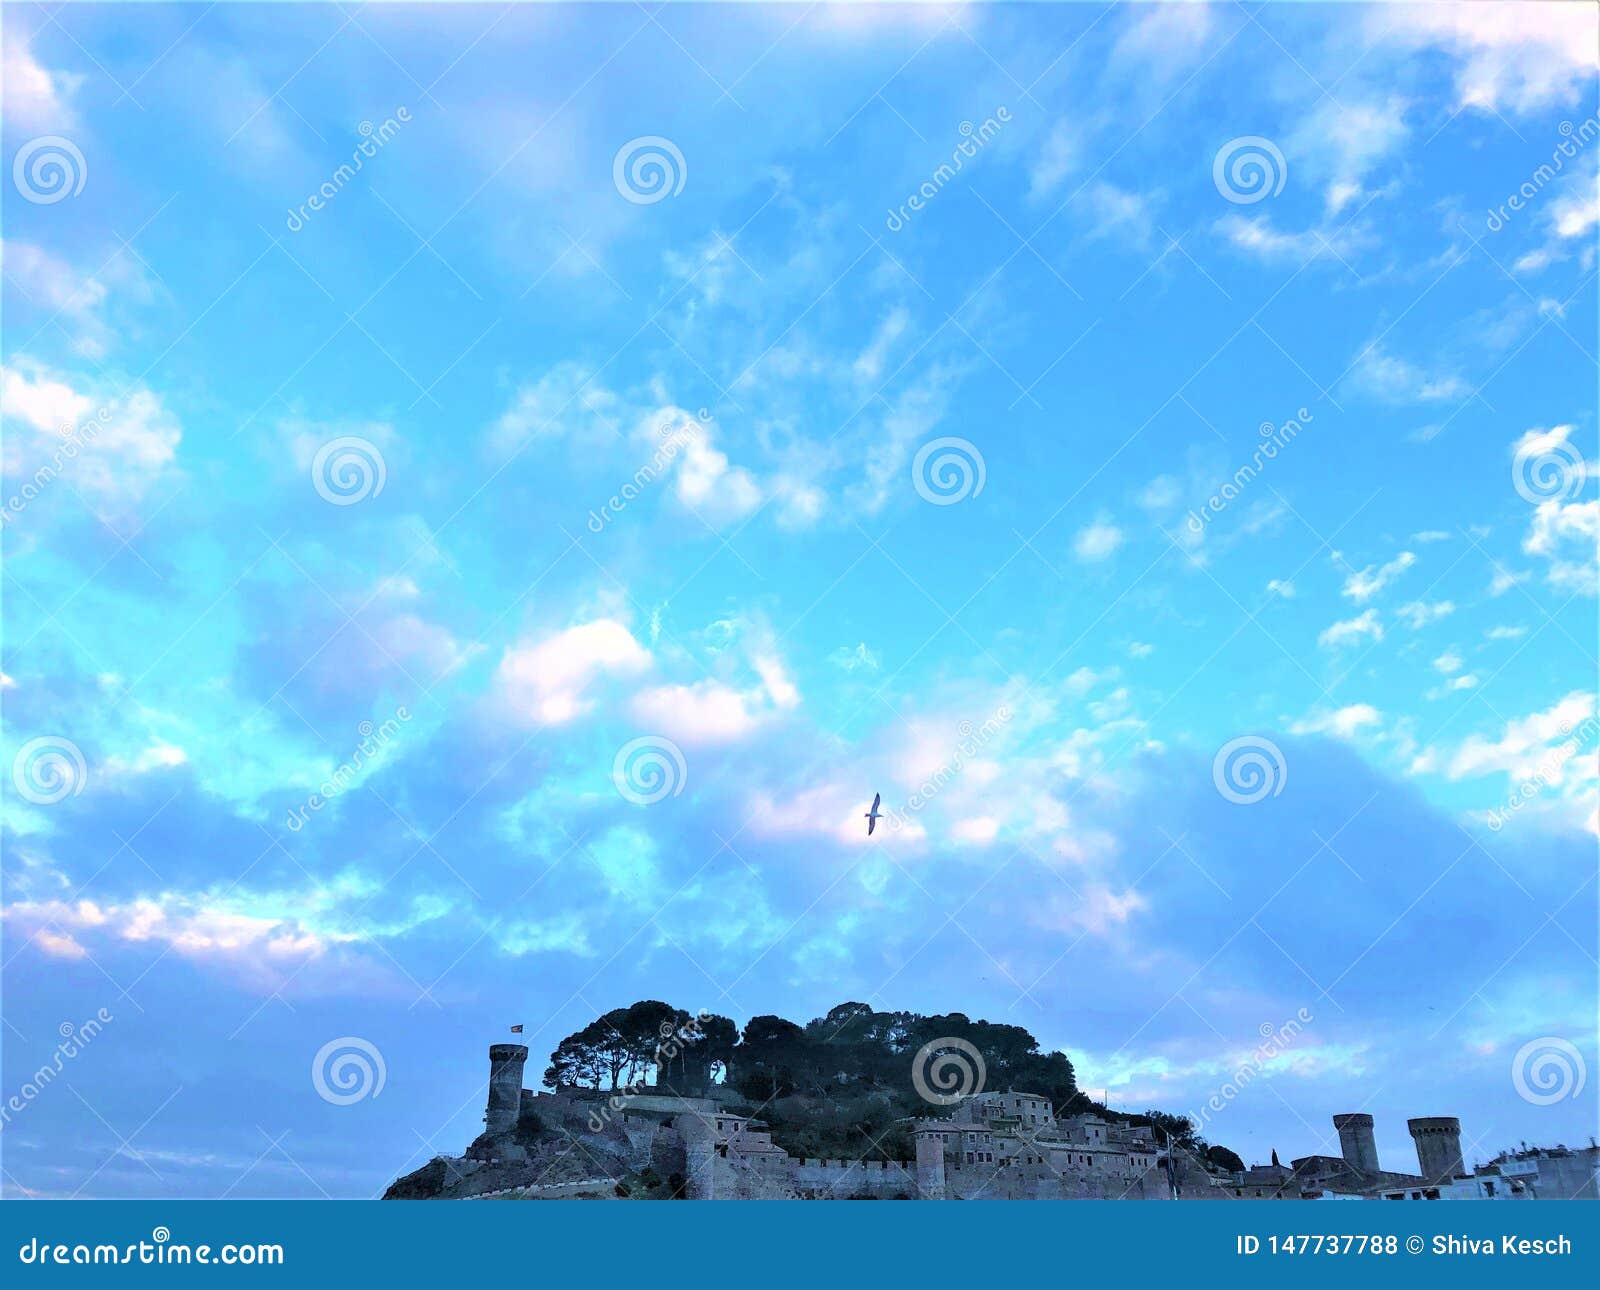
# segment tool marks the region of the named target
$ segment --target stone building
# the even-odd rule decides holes
[[[693,1199],[1525,1199],[1597,1196],[1597,1148],[1526,1149],[1467,1172],[1463,1164],[1459,1120],[1433,1116],[1407,1122],[1419,1155],[1416,1174],[1381,1168],[1370,1114],[1350,1113],[1333,1117],[1341,1155],[1316,1154],[1222,1176],[1201,1160],[1157,1143],[1151,1128],[1113,1122],[1093,1114],[1058,1117],[1048,1098],[1024,1091],[986,1092],[964,1098],[943,1112],[909,1120],[915,1162],[796,1158],[772,1141],[771,1127],[751,1112],[734,1090],[711,1082],[699,1069],[675,1068],[655,1085],[607,1093],[581,1087],[541,1093],[522,1088],[527,1049],[519,1044],[491,1045],[484,1132],[461,1158],[440,1157],[395,1184],[391,1195],[466,1198],[491,1195],[608,1197],[628,1193],[629,1180],[652,1174]]]

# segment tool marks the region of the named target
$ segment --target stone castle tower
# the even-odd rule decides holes
[[[1374,1118],[1368,1113],[1348,1113],[1333,1116],[1333,1123],[1339,1135],[1341,1146],[1341,1156],[1350,1168],[1364,1175],[1377,1175],[1380,1171],[1374,1131]]]
[[[521,1108],[524,1067],[529,1051],[526,1046],[514,1044],[492,1044],[489,1051],[491,1062],[484,1130],[490,1135],[509,1134],[515,1130]]]
[[[1460,1123],[1457,1117],[1427,1117],[1408,1120],[1408,1128],[1416,1144],[1420,1173],[1427,1184],[1436,1185],[1465,1174],[1460,1141]]]

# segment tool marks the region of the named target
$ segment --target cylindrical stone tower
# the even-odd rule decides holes
[[[1453,1117],[1427,1117],[1408,1120],[1408,1128],[1416,1144],[1420,1174],[1427,1183],[1437,1185],[1465,1173],[1461,1152],[1459,1119]]]
[[[486,1133],[492,1136],[512,1133],[516,1126],[520,1110],[524,1065],[529,1052],[525,1046],[513,1044],[492,1044],[489,1051],[491,1065],[485,1121]]]
[[[1373,1117],[1369,1114],[1359,1113],[1333,1115],[1333,1122],[1340,1138],[1342,1158],[1351,1169],[1361,1174],[1376,1175],[1380,1170],[1375,1142]]]
[[[946,1179],[943,1136],[939,1132],[920,1131],[915,1133],[916,1185],[919,1200],[942,1200],[946,1198]]]

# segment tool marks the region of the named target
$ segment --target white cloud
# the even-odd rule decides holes
[[[1517,626],[1497,625],[1489,630],[1486,634],[1486,640],[1505,640],[1518,639],[1525,635],[1528,629],[1524,626]]]
[[[516,646],[505,651],[496,676],[503,698],[521,719],[555,725],[569,722],[594,706],[589,694],[591,684],[603,675],[635,675],[649,668],[652,658],[621,622],[613,619],[599,619],[566,629],[535,644]]]
[[[1553,587],[1566,594],[1596,596],[1600,575],[1600,499],[1576,504],[1550,500],[1537,505],[1522,545],[1523,552],[1547,561],[1546,580]]]
[[[1450,763],[1449,773],[1452,780],[1500,772],[1517,781],[1538,779],[1542,770],[1547,781],[1560,785],[1569,773],[1585,781],[1600,773],[1592,753],[1596,696],[1591,692],[1574,691],[1544,711],[1508,721],[1499,737],[1491,740],[1474,734],[1461,744]],[[1558,754],[1574,739],[1580,745],[1564,757]]]
[[[1342,591],[1345,596],[1360,602],[1369,600],[1416,563],[1416,558],[1411,551],[1404,551],[1380,567],[1371,565],[1349,575]]]
[[[1296,593],[1293,581],[1273,579],[1267,583],[1267,591],[1283,599],[1293,599]]]
[[[678,499],[710,523],[717,524],[743,517],[760,505],[762,492],[753,475],[744,468],[731,465],[727,455],[713,445],[713,427],[683,413],[679,426],[684,438],[684,446],[678,457],[675,472],[674,491]]]
[[[576,363],[560,362],[533,382],[518,387],[511,405],[495,422],[489,434],[490,450],[497,456],[511,456],[529,440],[575,434],[588,443],[622,433],[620,422],[626,414],[617,395],[591,382],[594,374]]]
[[[887,354],[906,329],[910,320],[909,311],[902,306],[896,306],[883,318],[867,348],[858,356],[853,365],[853,372],[859,382],[868,385],[876,385],[881,379]]]
[[[1463,661],[1459,653],[1452,648],[1433,660],[1433,667],[1438,671],[1446,675],[1458,672],[1463,665]]]
[[[1364,223],[1354,222],[1340,226],[1329,225],[1310,228],[1297,232],[1278,229],[1266,215],[1245,216],[1233,211],[1215,221],[1214,230],[1233,248],[1268,264],[1304,264],[1325,255],[1349,261],[1370,246],[1374,240]]]
[[[1448,50],[1457,57],[1456,90],[1459,105],[1493,111],[1530,112],[1547,106],[1575,104],[1593,79],[1600,57],[1597,53],[1597,11],[1594,5],[1503,0],[1468,4],[1408,4],[1369,13],[1367,21],[1374,37],[1409,48],[1431,44]]]
[[[1078,532],[1073,543],[1073,553],[1079,561],[1094,562],[1105,560],[1114,554],[1124,542],[1124,533],[1106,518],[1100,518]]]
[[[1149,643],[1136,641],[1130,644],[1129,649],[1130,656],[1141,659],[1150,656],[1154,651],[1155,647]]]
[[[950,827],[951,835],[955,841],[986,847],[996,839],[999,829],[999,822],[991,816],[981,816],[957,820]]]
[[[1458,376],[1448,373],[1430,373],[1410,361],[1388,353],[1378,339],[1362,349],[1350,365],[1349,380],[1360,390],[1372,397],[1391,404],[1421,403],[1463,399],[1472,392],[1470,384]]]
[[[1380,642],[1385,635],[1375,609],[1368,609],[1356,618],[1337,622],[1322,632],[1318,638],[1321,645],[1336,648],[1356,642],[1366,636]]]
[[[3,75],[5,106],[8,123],[35,132],[71,130],[76,123],[69,100],[83,81],[83,76],[45,69],[33,56],[28,39],[19,32],[9,33],[3,45]]]
[[[1029,200],[1038,200],[1054,192],[1068,176],[1077,169],[1080,146],[1077,127],[1064,117],[1056,121],[1044,141],[1039,147],[1029,168]]]
[[[46,466],[70,480],[79,491],[110,503],[139,500],[174,461],[181,434],[180,428],[158,396],[142,385],[121,396],[84,392],[68,384],[68,379],[26,359],[0,369],[0,413],[10,420],[12,432],[5,437],[4,473],[32,477]],[[16,434],[19,425],[29,427],[33,434]]]
[[[1434,602],[1414,601],[1403,604],[1395,610],[1396,616],[1413,631],[1419,630],[1431,623],[1441,620],[1454,612],[1456,607],[1453,601],[1446,600]]]
[[[1354,736],[1366,727],[1381,725],[1382,714],[1370,704],[1354,704],[1332,711],[1320,712],[1291,725],[1291,734],[1328,734],[1347,739]]]

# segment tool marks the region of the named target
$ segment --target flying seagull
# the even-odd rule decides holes
[[[868,820],[867,835],[871,836],[875,827],[876,821],[882,816],[878,808],[881,801],[881,793],[875,794],[871,810],[863,816]]]

